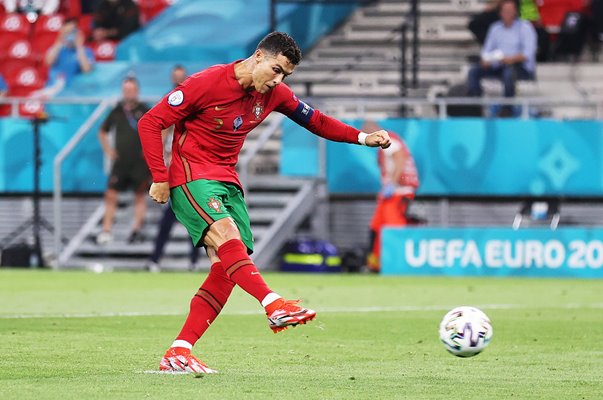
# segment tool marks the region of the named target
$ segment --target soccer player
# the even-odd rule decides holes
[[[162,371],[184,371],[202,373],[216,372],[191,354],[192,347],[215,319],[225,304],[235,284],[254,297],[264,307],[270,328],[276,333],[288,327],[303,324],[315,318],[315,311],[299,306],[299,301],[287,301],[269,288],[249,256],[254,248],[248,213],[235,166],[246,135],[257,126],[273,111],[279,111],[315,134],[331,140],[385,148],[390,144],[388,133],[382,130],[367,134],[323,114],[297,98],[282,81],[292,73],[301,60],[301,51],[293,39],[285,33],[273,32],[261,40],[253,54],[249,58],[222,65],[217,65],[192,75],[155,105],[139,122],[139,132],[146,160],[154,180],[148,194],[157,202],[165,204],[171,196],[171,204],[177,218],[187,229],[194,243],[205,248],[212,264],[208,276],[191,301],[189,314],[180,333],[159,364]],[[168,171],[164,165],[161,131],[175,123],[172,162]]]
[[[419,180],[416,166],[413,157],[403,139],[391,131],[389,133],[391,144],[388,148],[379,150],[378,161],[381,174],[381,190],[378,196],[375,212],[370,224],[371,232],[371,251],[367,258],[367,264],[369,269],[374,272],[380,271],[381,229],[386,226],[404,226],[408,225],[407,216],[408,206],[414,198],[416,190],[419,186]],[[366,130],[381,129],[374,121],[366,121],[362,128]]]

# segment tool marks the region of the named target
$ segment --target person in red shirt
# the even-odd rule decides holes
[[[407,226],[407,211],[409,203],[414,199],[415,192],[419,185],[419,181],[415,162],[405,142],[396,133],[388,131],[391,142],[389,147],[378,152],[378,162],[381,173],[381,190],[377,198],[377,206],[370,225],[372,249],[367,258],[367,265],[371,271],[378,272],[380,268],[380,244],[381,229],[385,226]],[[374,121],[368,121],[363,126],[363,130],[381,129]]]
[[[293,39],[285,33],[273,32],[261,40],[253,54],[249,58],[222,65],[217,65],[192,75],[168,94],[143,116],[139,123],[139,132],[145,157],[153,178],[149,194],[156,202],[165,203],[171,197],[171,204],[177,218],[187,229],[195,245],[204,246],[212,264],[207,278],[191,301],[189,314],[180,333],[160,362],[160,370],[211,373],[216,372],[191,354],[191,349],[217,316],[226,302],[235,284],[257,299],[266,311],[269,327],[276,333],[288,327],[303,324],[315,318],[315,311],[299,306],[297,301],[287,301],[270,289],[249,256],[253,250],[253,240],[243,193],[235,168],[244,141],[248,133],[257,126],[273,111],[280,112],[315,134],[330,140],[387,148],[390,143],[388,132],[381,130],[367,134],[324,114],[297,98],[283,80],[292,73],[301,60],[301,51]],[[171,163],[168,170],[164,164],[161,131],[175,124]]]

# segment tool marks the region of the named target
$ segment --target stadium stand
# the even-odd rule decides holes
[[[177,62],[184,63],[189,71],[199,70],[212,63],[227,61],[247,55],[250,46],[264,31],[267,20],[266,9],[258,8],[252,16],[243,1],[229,0],[209,11],[191,1],[182,0],[160,14],[146,9],[166,6],[168,1],[140,2],[143,18],[150,22],[144,29],[118,44],[114,53],[108,48],[96,47],[97,59],[107,61],[97,65],[96,71],[86,76],[80,76],[60,95],[64,98],[78,96],[111,98],[117,91],[116,83],[128,74],[135,74],[141,81],[142,95],[152,100],[169,90],[168,71]],[[310,41],[303,62],[288,82],[299,95],[309,97],[324,110],[339,117],[369,116],[377,118],[400,115],[400,105],[394,101],[371,104],[369,100],[400,99],[400,24],[409,11],[408,4],[393,0],[380,0],[358,8],[333,33],[322,35],[317,43]],[[419,87],[409,89],[409,98],[430,98],[464,79],[468,57],[479,53],[479,48],[466,27],[470,13],[482,9],[480,1],[423,0],[421,4],[419,71]],[[254,131],[245,145],[243,156],[260,148],[246,167],[256,176],[250,180],[249,195],[253,226],[259,240],[271,227],[276,215],[282,215],[288,203],[299,193],[305,181],[282,181],[278,178],[281,130],[277,128],[268,139],[262,137],[263,130]],[[551,98],[571,95],[586,98],[603,93],[603,69],[596,63],[581,62],[575,65],[556,63],[538,65],[538,83],[519,86],[520,96]],[[121,243],[130,231],[123,216],[131,212],[125,203],[119,211],[115,243],[102,249],[90,241],[96,232],[94,224],[87,232],[81,231],[79,249],[66,265],[82,267],[100,254],[102,261],[110,265],[140,269],[150,251],[151,241],[134,246]],[[444,208],[440,199],[416,201],[414,213],[424,216],[439,215],[437,223],[466,224],[510,223],[517,208],[516,202],[491,203],[481,209],[471,202],[449,202]],[[366,226],[374,205],[373,200],[365,197],[352,203],[335,197],[330,220],[334,228],[333,236],[342,239],[338,244],[345,246],[364,241],[364,233],[345,225]],[[166,267],[186,268],[188,248],[186,233],[178,227],[173,234],[176,240],[166,248]],[[544,111],[556,117],[578,118],[588,114],[581,106],[567,106]],[[597,207],[564,207],[564,218],[581,220],[591,212],[599,212]],[[222,35],[224,27],[246,22],[256,17],[259,22],[243,34]],[[360,112],[357,104],[329,101],[333,96],[369,99]],[[428,117],[437,115],[433,107],[414,106],[409,115]],[[151,208],[149,215],[147,236],[152,238],[160,209]],[[98,209],[99,199],[90,199],[85,202],[87,213]],[[493,85],[486,91],[493,97],[501,90]],[[279,21],[292,11],[290,7],[280,11]],[[210,37],[216,38],[215,46],[206,45]],[[64,213],[69,220],[70,212],[65,204]],[[66,235],[78,234],[66,227]],[[205,60],[199,62],[199,54],[204,54]],[[493,214],[491,206],[501,211]],[[194,37],[189,31],[196,28]],[[306,219],[304,226],[312,225]],[[331,24],[336,27],[340,19]],[[200,20],[204,26],[199,31]]]

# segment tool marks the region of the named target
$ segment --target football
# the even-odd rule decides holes
[[[488,345],[491,340],[493,333],[492,326],[490,320],[486,314],[478,308],[467,306],[462,306],[453,309],[444,316],[439,327],[439,335],[442,342],[448,351],[452,354],[459,357],[471,357],[476,355],[483,351]]]

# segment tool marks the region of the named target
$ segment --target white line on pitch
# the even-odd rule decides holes
[[[159,316],[178,316],[185,315],[185,312],[100,312],[98,313],[75,313],[23,314],[10,314],[0,315],[0,319],[22,319],[45,318],[83,318],[106,317],[136,317]],[[318,313],[363,313],[386,312],[447,311],[459,305],[426,305],[424,306],[385,306],[363,307],[348,307],[344,308],[334,307],[317,308]],[[597,304],[568,304],[556,306],[530,306],[515,304],[490,304],[475,305],[473,306],[487,310],[528,309],[578,309],[582,308],[593,309],[599,309],[603,308],[603,303]],[[225,310],[222,315],[249,315],[264,314],[259,310],[254,310],[232,311]]]

